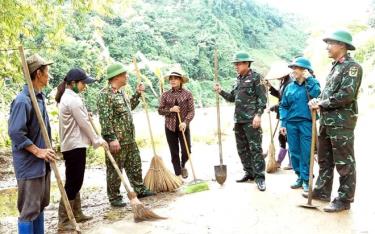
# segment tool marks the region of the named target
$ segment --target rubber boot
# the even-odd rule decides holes
[[[282,162],[284,159],[287,152],[288,151],[284,148],[280,148],[277,161],[278,167],[280,167],[282,163]]]
[[[33,221],[20,220],[19,218],[18,223],[18,233],[21,234],[33,234]]]
[[[61,199],[60,202],[58,212],[58,232],[73,232],[75,231],[75,227],[73,223],[70,221],[65,209],[65,208],[63,203]],[[72,208],[74,204],[74,200],[69,200],[70,205]]]
[[[34,234],[44,234],[44,212],[42,211],[39,215],[33,222],[33,228]]]
[[[93,219],[93,217],[91,216],[87,216],[83,214],[81,206],[81,202],[80,193],[77,193],[75,200],[74,199],[73,211],[75,218],[78,223],[87,221]]]

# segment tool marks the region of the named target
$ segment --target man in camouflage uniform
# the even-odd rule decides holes
[[[114,63],[107,68],[107,72],[108,86],[102,89],[99,95],[98,102],[98,107],[100,122],[102,129],[101,133],[103,137],[109,144],[111,153],[112,153],[116,162],[120,169],[124,168],[131,184],[138,196],[143,197],[154,195],[154,193],[146,189],[143,183],[142,176],[141,160],[138,148],[135,139],[135,131],[131,112],[139,103],[140,93],[144,91],[144,87],[141,83],[137,87],[137,91],[129,101],[128,96],[120,89],[127,84],[128,78],[125,66],[120,63]],[[108,198],[112,206],[122,207],[127,204],[123,201],[119,190],[121,181],[109,159],[106,157],[107,177],[107,192]]]
[[[232,91],[228,93],[222,90],[219,84],[215,84],[214,89],[217,92],[225,99],[230,102],[235,102],[234,120],[235,124],[234,128],[238,153],[240,157],[245,173],[244,177],[236,181],[238,182],[244,182],[255,179],[257,186],[260,191],[265,191],[266,187],[265,182],[265,162],[262,153],[262,140],[261,117],[266,106],[266,91],[264,86],[261,81],[262,79],[261,75],[249,68],[251,64],[254,60],[250,58],[249,54],[245,52],[239,52],[234,55],[233,62],[238,74],[237,81]]]
[[[326,86],[318,99],[311,100],[309,104],[311,108],[320,110],[321,116],[318,143],[318,148],[319,175],[313,193],[313,198],[326,201],[330,201],[335,165],[340,177],[340,186],[338,190],[338,197],[333,200],[328,206],[323,209],[327,212],[338,212],[344,210],[350,209],[350,203],[354,201],[354,197],[356,184],[356,166],[354,154],[354,130],[356,125],[358,110],[357,101],[357,97],[362,78],[362,67],[348,55],[347,50],[356,50],[352,43],[352,37],[347,31],[336,31],[331,35],[323,39],[327,44],[328,56],[334,60],[333,65],[326,81]]]

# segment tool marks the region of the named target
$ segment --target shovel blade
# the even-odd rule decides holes
[[[225,165],[216,165],[218,166],[214,166],[215,174],[216,181],[221,185],[223,185],[226,180],[227,176],[227,166]]]
[[[299,207],[311,209],[318,209],[318,206],[313,205],[308,203],[304,204],[300,204]]]

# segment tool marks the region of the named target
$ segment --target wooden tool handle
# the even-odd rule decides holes
[[[222,143],[221,127],[220,108],[220,104],[219,95],[216,91],[216,100],[217,118],[217,127],[218,141],[219,149],[220,165],[223,165]],[[214,74],[215,82],[218,83],[218,57],[217,50],[215,47],[214,60]]]
[[[271,115],[270,111],[268,112],[269,122],[270,136],[271,140],[271,144],[274,144],[273,136],[273,132],[272,125]],[[270,108],[270,104],[268,91],[266,89],[267,96],[267,100],[268,108]]]
[[[143,105],[147,120],[149,133],[150,135],[152,146],[153,151],[154,155],[156,155],[156,151],[155,144],[153,136],[152,128],[151,127],[151,123],[148,111],[148,105],[147,103],[143,92],[141,92],[141,94]],[[133,57],[133,62],[137,78],[139,83],[143,82],[142,81],[142,76],[137,65],[136,59],[134,58]]]
[[[187,141],[185,134],[185,133],[186,132],[182,131],[183,138],[184,140],[184,144],[186,148],[186,150],[190,164],[192,171],[194,181],[196,181],[196,177],[195,172],[192,161],[190,152]],[[183,123],[182,122],[181,116],[179,112],[177,112],[177,116],[178,116],[179,123]]]
[[[312,133],[310,153],[310,157],[309,174],[309,183],[308,200],[308,204],[311,205],[312,199],[312,193],[313,177],[314,159],[315,149],[317,136],[316,121],[316,113],[317,113],[315,109],[314,108],[311,112],[312,116]]]
[[[23,46],[19,46],[19,50],[22,63],[23,73],[28,86],[29,91],[32,104],[36,114],[43,138],[47,148],[52,149],[52,145],[49,137],[48,132],[43,119],[35,94],[34,88],[31,79],[25,56]],[[67,196],[63,185],[62,180],[55,162],[50,162],[50,165],[55,175],[57,184],[61,195],[62,200],[68,216],[69,220],[74,224],[76,231],[80,232],[79,226],[77,224],[73,213]]]
[[[273,139],[277,131],[280,120],[278,119],[274,130],[272,135],[272,139]]]
[[[106,155],[110,160],[117,173],[121,180],[125,188],[128,193],[134,192],[133,188],[129,185],[125,179],[125,178],[118,166],[111,153],[108,148],[104,148],[105,150]],[[97,135],[101,135],[100,134],[97,128],[94,123],[92,118],[90,114],[89,115],[89,120],[93,128]],[[126,177],[126,174],[125,175]]]

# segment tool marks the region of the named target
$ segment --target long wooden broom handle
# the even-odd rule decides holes
[[[278,128],[278,127],[280,120],[278,119],[274,130],[272,135],[272,139],[273,139],[275,135]]]
[[[160,99],[161,97],[164,92],[164,82],[163,77],[161,73],[160,71],[159,78],[160,92]]]
[[[151,140],[153,152],[155,156],[156,154],[155,144],[154,140],[151,125],[151,123],[148,111],[148,105],[145,98],[144,93],[145,92],[141,92],[142,101],[143,101],[144,110],[146,115],[148,126],[148,128]],[[137,65],[136,59],[134,58],[133,57],[133,62],[135,70],[139,84],[142,80],[142,76]]]
[[[223,161],[222,146],[222,141],[221,128],[220,109],[220,104],[219,95],[216,91],[216,101],[217,117],[218,143],[219,147],[220,165],[223,165]],[[217,50],[215,47],[214,60],[214,74],[215,82],[218,83],[218,57]]]
[[[109,150],[109,149],[104,148],[105,150],[106,155],[110,160],[117,173],[121,180],[125,188],[128,193],[133,192],[135,192],[134,191],[130,184],[127,183],[124,177],[124,176],[119,168],[110,151]],[[98,130],[95,125],[91,116],[91,114],[89,114],[89,120],[94,130],[97,135],[101,135],[100,134]]]
[[[33,107],[35,111],[37,118],[45,144],[46,144],[47,148],[52,149],[52,145],[42,116],[39,107],[35,94],[26,60],[24,52],[23,46],[19,46],[19,51],[21,59],[24,76],[27,83]],[[61,177],[55,162],[50,161],[50,165],[55,175],[57,184],[60,191],[61,197],[69,219],[74,225],[76,231],[80,232],[79,226],[78,226],[73,213],[66,193],[63,185]]]
[[[310,152],[310,156],[309,175],[309,183],[308,200],[308,204],[310,204],[311,206],[312,198],[312,193],[313,177],[314,159],[315,149],[317,132],[316,125],[316,111],[314,108],[311,112],[312,116],[312,138]]]
[[[270,132],[271,142],[272,146],[274,144],[273,135],[272,123],[271,119],[271,115],[270,110],[268,114],[269,118],[269,124]],[[267,90],[266,89],[267,97],[267,103],[269,108],[270,108],[269,95]]]
[[[188,145],[187,140],[185,134],[185,133],[186,132],[182,131],[183,138],[184,140],[184,144],[186,148],[186,150],[190,164],[192,171],[194,182],[196,179],[195,171],[194,169],[192,161],[191,156]],[[179,123],[182,123],[181,117],[179,112],[177,112],[177,116],[178,116]]]

